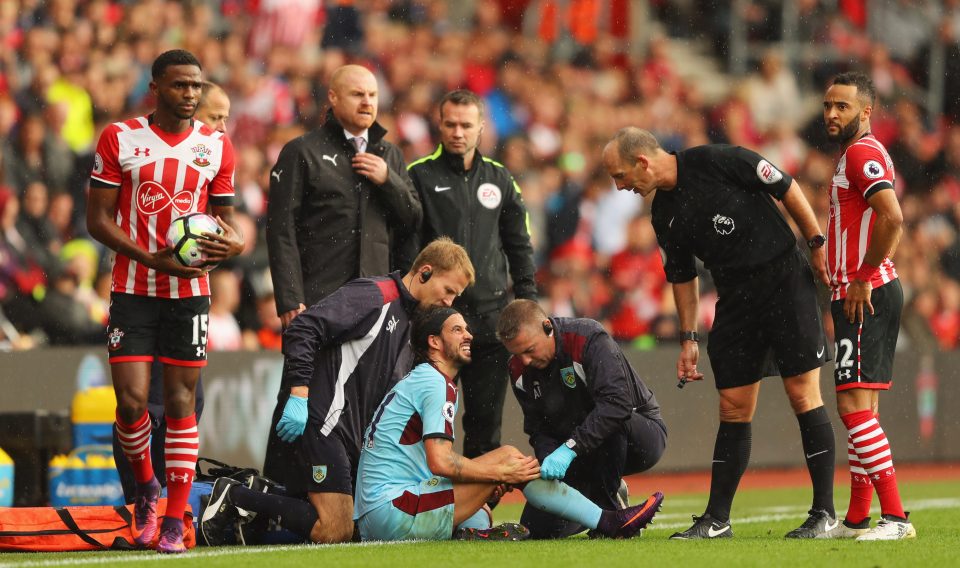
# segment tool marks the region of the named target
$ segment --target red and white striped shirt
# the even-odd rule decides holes
[[[845,299],[847,289],[860,267],[867,250],[876,215],[866,200],[877,191],[893,188],[895,177],[893,162],[883,145],[868,133],[850,146],[843,155],[832,180],[830,210],[827,234],[827,267],[830,274],[833,300]],[[872,287],[876,288],[898,277],[893,263],[889,258],[885,258],[871,281]]]
[[[116,187],[120,191],[115,208],[115,221],[138,246],[151,252],[164,248],[166,231],[174,219],[191,212],[206,212],[208,201],[216,205],[232,205],[234,193],[233,179],[235,159],[232,145],[226,136],[196,120],[186,132],[175,134],[161,131],[146,115],[107,126],[98,143],[91,179],[106,185]],[[164,298],[180,298],[211,295],[208,278],[183,279],[157,272],[121,254],[117,254],[113,269],[112,292]]]

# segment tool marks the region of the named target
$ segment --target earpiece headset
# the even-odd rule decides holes
[[[432,270],[428,269],[421,271],[420,274],[420,281],[421,283],[425,283],[431,278],[432,274]]]
[[[553,328],[550,322],[549,321],[545,321],[542,323],[542,327],[544,332],[547,336],[551,336],[553,332]]]

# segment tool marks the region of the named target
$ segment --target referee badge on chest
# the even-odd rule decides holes
[[[320,465],[318,466],[312,466],[312,478],[315,483],[322,483],[326,479],[327,475],[327,465]]]
[[[572,389],[576,387],[576,377],[575,372],[573,367],[561,368],[560,372],[562,381],[567,387]]]

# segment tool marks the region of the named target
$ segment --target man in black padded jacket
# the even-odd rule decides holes
[[[323,126],[287,143],[271,171],[267,226],[268,251],[278,313],[285,329],[295,316],[354,278],[383,275],[397,269],[406,271],[410,266],[399,266],[390,256],[396,241],[419,230],[422,212],[417,194],[407,174],[401,151],[383,138],[386,131],[377,121],[377,81],[370,71],[358,65],[346,65],[333,72],[328,95],[331,107]]]

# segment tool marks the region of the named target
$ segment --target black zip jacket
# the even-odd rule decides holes
[[[401,150],[383,139],[386,130],[376,123],[368,129],[367,152],[380,156],[388,164],[388,180],[380,187],[354,171],[351,161],[357,152],[344,135],[343,128],[330,111],[323,126],[291,141],[284,146],[271,172],[266,236],[278,314],[293,310],[301,303],[309,307],[354,278],[383,275],[394,269],[408,269],[391,262],[392,247],[395,242],[417,232],[422,218],[422,209],[416,192],[407,174]]]
[[[412,368],[413,355],[409,345],[410,316],[417,307],[417,302],[401,282],[402,272],[394,272],[387,276],[353,280],[296,317],[284,333],[283,348],[285,365],[281,388],[286,391],[295,386],[309,386],[309,421],[320,425],[322,435],[329,436],[335,429],[359,451],[360,437],[386,393]]]
[[[510,358],[509,367],[513,391],[524,414],[524,430],[537,457],[541,461],[555,449],[557,441],[574,440],[576,454],[584,455],[601,445],[610,436],[620,432],[623,425],[635,411],[651,419],[660,419],[660,407],[653,393],[639,377],[618,346],[597,321],[584,318],[551,318],[556,348],[555,358],[546,369],[524,367],[516,357]]]
[[[502,308],[507,302],[508,265],[516,298],[536,299],[533,252],[527,225],[527,213],[521,197],[519,186],[510,173],[502,164],[476,153],[471,170],[465,170],[462,156],[446,153],[441,144],[434,153],[410,164],[407,169],[423,205],[424,219],[417,249],[439,236],[447,236],[465,248],[476,270],[476,283],[468,288],[455,302],[455,307],[464,313],[479,314]]]

